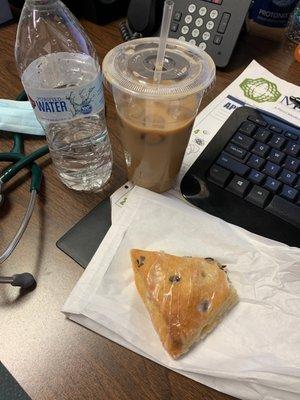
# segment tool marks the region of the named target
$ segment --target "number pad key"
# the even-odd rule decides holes
[[[204,16],[207,12],[207,8],[205,7],[201,7],[199,10],[199,14],[200,16]]]
[[[269,160],[277,164],[281,164],[285,157],[285,154],[282,152],[278,150],[274,149],[272,149],[268,157]]]
[[[210,18],[212,19],[216,19],[217,18],[219,13],[218,12],[216,9],[213,9],[210,13]]]
[[[203,24],[203,19],[201,18],[197,18],[195,22],[196,27],[201,27]]]
[[[259,142],[257,142],[252,150],[253,153],[262,157],[266,157],[269,152],[270,148],[269,146],[263,143]]]
[[[191,15],[187,15],[185,18],[185,22],[186,24],[190,24],[192,20],[192,16]]]
[[[205,31],[202,36],[203,40],[207,41],[208,40],[210,39],[210,33],[207,31]]]

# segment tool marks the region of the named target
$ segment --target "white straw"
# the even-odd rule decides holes
[[[163,69],[163,65],[165,56],[166,47],[172,14],[173,10],[174,2],[170,0],[166,0],[164,4],[163,16],[162,21],[161,27],[159,44],[156,62],[155,66],[154,79],[154,83],[159,83],[161,79],[161,74]]]

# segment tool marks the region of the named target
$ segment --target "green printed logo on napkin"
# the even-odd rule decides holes
[[[254,79],[247,78],[239,85],[243,91],[245,96],[254,101],[259,103],[268,102],[276,102],[280,98],[281,94],[278,89],[276,84],[264,78],[260,78]]]

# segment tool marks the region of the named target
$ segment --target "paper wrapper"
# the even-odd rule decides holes
[[[167,367],[217,389],[242,399],[273,400],[300,400],[300,250],[260,237],[205,213],[178,200],[168,198],[135,187],[131,192],[121,219],[112,226],[84,274],[75,287],[62,310],[72,319],[121,344]],[[227,266],[230,278],[239,295],[240,301],[213,332],[179,360],[172,360],[163,348],[135,287],[133,274],[130,264],[130,251],[133,247],[148,250],[160,250],[181,256],[213,257]]]

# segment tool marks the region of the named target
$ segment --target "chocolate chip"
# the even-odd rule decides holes
[[[144,256],[140,256],[139,259],[136,260],[138,268],[144,265],[145,258]]]
[[[169,277],[169,281],[172,283],[178,283],[181,279],[179,275],[173,275]]]
[[[223,270],[227,268],[227,265],[221,265],[220,268],[221,269]]]
[[[210,304],[211,303],[207,300],[205,300],[201,302],[198,307],[198,310],[203,312],[207,312],[209,308]]]
[[[210,257],[206,257],[205,260],[210,261],[214,261],[214,259]]]
[[[206,277],[206,273],[203,271],[202,270],[201,275],[204,279]]]

